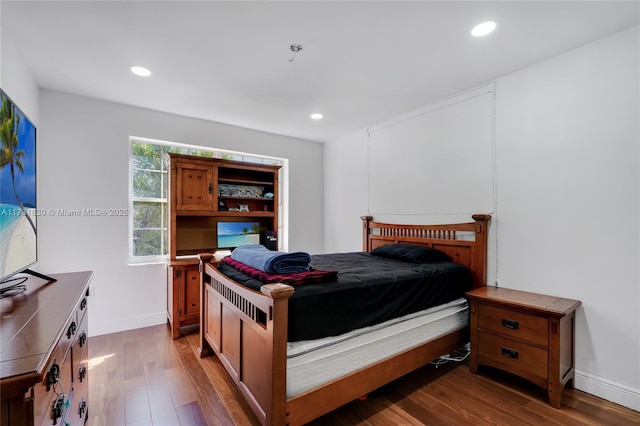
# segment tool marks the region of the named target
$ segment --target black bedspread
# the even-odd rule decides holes
[[[341,334],[359,328],[380,323],[390,319],[442,304],[463,296],[472,286],[471,272],[464,266],[451,262],[416,264],[373,256],[368,253],[354,252],[333,254],[312,255],[311,267],[322,270],[338,270],[338,280],[321,283],[310,283],[295,287],[295,292],[289,300],[288,342],[306,340]],[[250,288],[258,290],[263,283],[247,276],[227,265],[221,264],[218,269],[228,277]]]

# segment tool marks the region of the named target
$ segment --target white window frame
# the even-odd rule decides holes
[[[129,264],[135,265],[146,264],[165,263],[167,259],[167,253],[156,255],[134,255],[134,219],[135,215],[134,202],[167,203],[167,198],[146,198],[133,196],[134,170],[145,170],[135,168],[133,158],[133,142],[139,142],[175,148],[186,151],[190,150],[211,152],[213,158],[223,158],[231,156],[233,160],[265,164],[277,164],[282,166],[279,173],[278,232],[279,249],[286,251],[288,247],[288,159],[258,154],[207,147],[153,139],[143,137],[129,136],[129,181],[128,185],[129,211],[129,236],[128,252]],[[162,237],[163,241],[168,231],[167,228],[161,227]],[[169,225],[169,217],[161,218],[162,224]],[[161,242],[165,250],[167,247],[167,241]],[[169,180],[161,179],[161,185]],[[166,207],[163,211],[163,215],[167,214]],[[157,173],[168,173],[161,170]],[[166,194],[167,191],[160,190]]]

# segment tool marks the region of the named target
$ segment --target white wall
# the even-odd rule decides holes
[[[1,34],[0,45],[0,86],[5,92],[15,103],[29,118],[37,127],[39,122],[39,89],[31,72],[23,61],[16,49],[13,43],[5,34]]]
[[[325,225],[324,246],[327,253],[335,252],[358,251],[362,250],[362,234],[360,217],[368,214],[368,144],[367,131],[364,129],[353,134],[345,136],[333,142],[324,144],[324,182],[325,194],[324,213]]]
[[[615,382],[631,394],[624,398],[634,408],[640,411],[640,276],[638,267],[640,260],[639,240],[640,138],[638,27],[573,51],[499,80],[497,89],[498,203],[498,281],[505,286],[580,299],[584,305],[578,312],[576,361],[579,375],[575,382],[578,388],[595,391],[603,378]]]
[[[124,209],[128,208],[129,136],[135,136],[281,157],[290,159],[289,181],[290,199],[289,222],[289,250],[322,251],[323,193],[322,145],[315,143],[206,121],[193,119],[47,90],[40,90],[41,123],[38,135],[39,209]],[[91,286],[95,288],[89,321],[90,336],[166,322],[166,265],[128,265],[128,217],[76,217],[48,215],[39,219],[40,258],[37,269],[46,273],[80,270],[94,270],[94,277]]]
[[[502,286],[578,299],[584,303],[577,313],[576,387],[640,411],[640,214],[640,189],[639,28],[635,27],[496,80],[496,208],[490,228],[488,283],[498,281]],[[353,216],[367,213],[369,208],[367,197],[353,195],[357,186],[367,191],[367,129],[325,144],[325,248],[330,251],[357,250],[360,246],[359,228],[355,228]]]

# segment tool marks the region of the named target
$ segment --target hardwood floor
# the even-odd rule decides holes
[[[258,425],[257,421],[215,357],[200,359],[196,356],[197,328],[182,328],[183,337],[172,341],[168,327],[162,325],[90,338],[90,363],[89,426],[145,425],[167,426],[180,425]],[[314,426],[338,425],[537,425],[640,425],[640,413],[576,390],[565,390],[561,410],[554,409],[546,402],[546,392],[522,380],[496,370],[483,369],[479,375],[472,375],[465,364],[448,363],[439,366],[427,365],[361,400],[354,401],[312,422]]]

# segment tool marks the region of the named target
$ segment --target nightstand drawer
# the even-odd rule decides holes
[[[480,331],[478,334],[478,363],[491,366],[515,374],[543,387],[547,387],[548,367],[548,351],[522,343],[511,339]]]
[[[533,343],[544,347],[548,347],[548,319],[509,310],[481,304],[479,307],[479,328],[492,331],[505,336]]]

